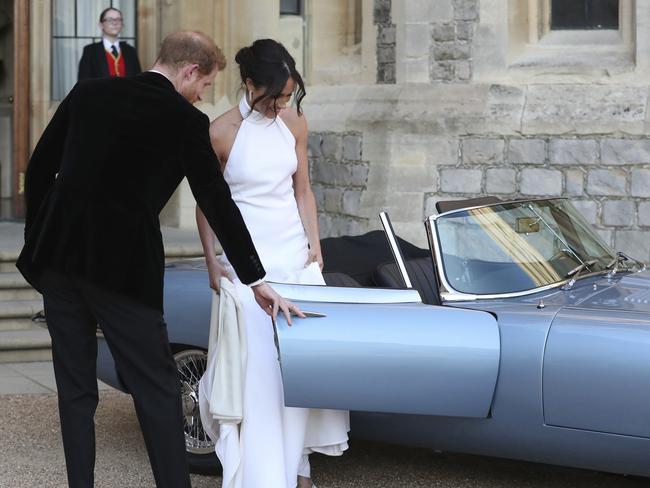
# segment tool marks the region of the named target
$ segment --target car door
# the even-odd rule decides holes
[[[482,418],[488,417],[497,379],[500,354],[500,337],[496,319],[487,312],[422,304],[416,290],[329,287],[308,285],[277,285],[273,287],[282,295],[298,304],[301,310],[318,314],[303,319],[294,318],[290,327],[282,316],[275,323],[284,388],[285,402],[287,406]]]

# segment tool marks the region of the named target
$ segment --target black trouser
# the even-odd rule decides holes
[[[53,362],[58,392],[59,410],[68,478],[70,488],[88,488],[94,485],[95,441],[94,416],[98,400],[96,372],[96,325],[100,325],[122,379],[131,393],[148,452],[157,488],[190,488],[190,483],[186,458],[179,381],[169,345],[166,326],[159,311],[94,285],[85,280],[48,270],[43,273],[41,284],[43,289],[46,320],[52,340]]]

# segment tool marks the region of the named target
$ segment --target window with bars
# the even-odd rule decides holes
[[[78,65],[84,46],[91,43],[101,40],[101,31],[99,27],[99,17],[104,8],[113,7],[122,11],[123,21],[123,28],[119,39],[136,47],[137,37],[137,0],[52,0],[52,11],[51,96],[53,101],[62,100],[67,94],[77,81]]]
[[[552,0],[551,11],[551,30],[564,30],[619,29],[619,0]]]

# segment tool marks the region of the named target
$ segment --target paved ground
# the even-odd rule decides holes
[[[313,473],[319,488],[434,488],[635,488],[650,485],[648,480],[577,470],[463,455],[437,454],[429,450],[408,448],[353,440],[349,451],[338,459],[318,455],[312,456]],[[0,391],[29,393],[0,395],[0,486],[27,488],[65,487],[65,473],[55,396],[52,392],[51,363],[33,363],[20,365],[0,365]],[[154,486],[141,436],[130,397],[104,386],[97,414],[97,447],[96,486],[107,488],[150,488]],[[192,475],[193,488],[218,488],[221,478]]]

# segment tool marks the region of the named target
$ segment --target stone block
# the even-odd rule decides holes
[[[456,38],[459,40],[472,41],[474,34],[476,23],[474,22],[461,21],[456,23]]]
[[[626,173],[621,170],[593,169],[589,171],[587,179],[587,193],[591,195],[616,196],[626,196]]]
[[[312,179],[314,183],[323,183],[327,185],[347,186],[351,179],[351,169],[350,165],[320,160],[314,166]]]
[[[610,229],[595,229],[595,231],[609,248],[612,249],[613,247],[612,243],[613,241],[613,237],[614,231]]]
[[[514,169],[504,168],[491,168],[486,171],[486,193],[491,194],[504,194],[515,193],[517,189],[516,186],[516,172]]]
[[[404,26],[404,41],[405,57],[421,57],[427,55],[431,41],[430,25],[426,23],[406,23]]]
[[[409,0],[404,2],[400,2],[400,5],[403,9],[405,22],[428,22],[450,20],[453,18],[453,13],[452,0]]]
[[[377,64],[390,63],[394,63],[396,59],[395,49],[395,45],[382,45],[377,47]]]
[[[323,190],[325,203],[324,208],[327,212],[340,213],[342,207],[341,202],[342,190],[339,188],[326,188]]]
[[[427,83],[430,81],[429,64],[429,60],[427,56],[415,59],[403,59],[401,62],[403,73],[403,78],[399,82],[406,83]]]
[[[324,238],[331,237],[332,217],[322,212],[318,212],[318,222],[320,238],[322,239]]]
[[[587,165],[598,164],[598,144],[596,140],[580,139],[552,139],[549,144],[549,159],[551,164]]]
[[[462,160],[464,164],[502,164],[504,160],[504,155],[505,141],[501,139],[475,139],[467,138],[462,141]]]
[[[471,80],[472,74],[472,65],[471,61],[458,61],[455,65],[455,77],[460,81],[467,81]]]
[[[342,205],[342,213],[350,215],[358,215],[360,211],[362,190],[346,190],[343,192]]]
[[[320,184],[312,184],[312,191],[314,195],[317,209],[323,209],[325,208],[325,204],[324,189]]]
[[[436,61],[459,60],[465,60],[470,58],[471,54],[471,45],[464,41],[459,41],[457,42],[440,42],[434,43],[432,50],[433,50],[433,56]]]
[[[377,42],[378,45],[384,44],[388,44],[393,45],[396,43],[396,25],[380,25],[378,29],[378,33]]]
[[[459,161],[459,149],[460,143],[459,139],[452,137],[427,137],[427,144],[429,147],[429,163],[436,165],[456,165]]]
[[[528,85],[527,97],[522,120],[522,131],[527,134],[545,133],[552,134],[585,134],[621,132],[637,133],[643,127],[648,97],[647,86],[616,85],[587,83],[565,84],[540,84]]]
[[[362,141],[362,137],[357,134],[347,134],[343,136],[343,158],[346,160],[357,161],[361,160]]]
[[[340,134],[324,134],[322,140],[321,149],[323,157],[333,160],[340,161],[342,154],[342,142]]]
[[[477,169],[456,169],[446,168],[440,171],[440,178],[441,190],[445,192],[456,193],[461,193],[476,194],[481,192],[482,178],[482,171]]]
[[[648,262],[650,258],[650,231],[636,230],[616,230],[614,241],[615,241],[615,249],[618,251],[622,251],[639,260],[646,262]]]
[[[322,137],[320,133],[310,133],[308,137],[308,157],[313,158],[318,158],[322,156],[322,152],[321,148],[322,142]]]
[[[579,169],[573,170],[567,170],[565,174],[565,178],[566,192],[568,196],[579,196],[583,195],[584,191],[584,175],[583,171]]]
[[[374,24],[387,24],[391,22],[391,8],[392,0],[374,0],[373,18]]]
[[[454,67],[453,63],[446,61],[442,62],[432,62],[430,68],[430,73],[431,81],[441,81],[446,82],[453,81],[455,73]]]
[[[541,139],[512,139],[509,141],[508,156],[509,163],[520,164],[544,164],[546,160],[546,142]]]
[[[614,165],[619,164],[650,164],[650,139],[603,139],[601,142],[601,155],[602,163]]]
[[[357,164],[351,167],[351,176],[349,184],[352,186],[359,186],[366,187],[368,179],[369,168],[368,164]]]
[[[438,42],[455,41],[455,25],[452,23],[434,23],[432,27],[432,36],[433,40]]]
[[[650,202],[644,201],[646,202],[639,202],[638,207],[638,224],[641,226],[650,226]]]
[[[396,78],[395,63],[383,63],[377,66],[377,84],[395,84]]]
[[[636,219],[635,210],[635,202],[628,200],[609,200],[602,203],[602,224],[609,226],[621,226],[625,227],[634,225]]]
[[[433,1],[429,0],[425,0],[430,6],[430,16],[429,20],[434,21],[452,20],[454,15],[453,0],[437,0]]]
[[[458,20],[477,20],[479,16],[479,7],[478,0],[454,0],[454,18]]]
[[[418,222],[421,218],[424,205],[424,193],[420,192],[392,192],[390,196],[387,200],[387,205],[384,207],[389,214],[393,222]],[[371,217],[376,218],[376,214]],[[397,230],[400,227],[396,226]]]
[[[571,202],[578,211],[584,217],[586,221],[593,225],[597,224],[598,212],[598,206],[597,202],[590,200],[572,200]]]
[[[520,191],[523,195],[546,196],[559,196],[562,192],[562,172],[558,170],[548,169],[526,168],[521,171]]]
[[[631,192],[632,196],[645,197],[650,197],[650,169],[633,169],[631,172]]]

